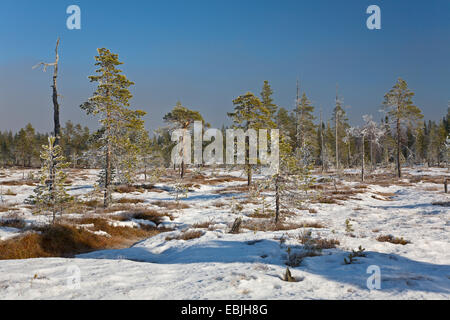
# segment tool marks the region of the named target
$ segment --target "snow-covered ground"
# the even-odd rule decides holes
[[[183,201],[189,204],[189,208],[171,211],[174,221],[167,220],[163,225],[173,227],[175,231],[164,233],[138,243],[127,249],[98,251],[80,255],[73,259],[53,258],[5,261],[0,261],[0,299],[450,299],[450,208],[432,203],[450,201],[450,196],[443,193],[440,185],[429,183],[416,183],[411,186],[392,185],[388,186],[369,185],[365,191],[337,204],[314,203],[308,206],[318,212],[297,209],[296,214],[287,218],[289,222],[319,222],[326,227],[318,229],[306,228],[284,231],[252,231],[244,229],[240,234],[228,234],[230,224],[239,216],[247,220],[258,204],[246,204],[241,214],[232,213],[229,203],[243,195],[238,192],[217,193],[219,189],[236,187],[246,182],[233,181],[212,185],[202,185],[191,190]],[[323,250],[321,256],[306,257],[299,266],[289,268],[298,282],[285,282],[281,278],[286,268],[287,252],[301,252],[304,248],[297,238],[306,230],[312,232],[312,237],[337,240],[341,243],[336,248]],[[194,224],[213,220],[211,229],[201,229],[204,236],[190,240],[166,240],[167,236],[179,234]],[[173,201],[174,195],[170,191],[127,194],[127,197],[143,199],[149,208],[158,208],[151,203],[160,200]],[[32,192],[33,186],[2,186],[3,190],[10,188],[17,196],[3,196],[8,203],[20,203]],[[88,181],[74,179],[73,193],[82,194],[90,191],[95,171],[82,173],[89,177]],[[367,281],[372,274],[367,272],[369,266],[379,266],[381,273],[381,289],[368,290]],[[360,246],[365,248],[366,256],[349,265],[344,263],[344,257]],[[27,207],[20,207],[19,214],[29,223],[43,222],[46,217],[32,215]],[[407,246],[375,240],[379,235],[391,235],[411,241]],[[446,175],[445,169],[422,170],[410,169],[410,175]],[[19,230],[1,227],[0,238],[6,239],[19,234]],[[0,178],[0,182],[22,178],[22,173],[16,172],[13,177]],[[70,281],[79,274],[80,286],[74,286]],[[346,230],[346,219],[351,223],[353,231]],[[344,186],[353,187],[356,182],[344,182]],[[225,202],[223,207],[214,206],[218,202]],[[162,183],[157,186],[166,188],[171,186]],[[114,194],[115,199],[126,195]]]

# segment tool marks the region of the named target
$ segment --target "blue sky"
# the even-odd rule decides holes
[[[289,109],[294,107],[296,79],[300,79],[302,88],[317,108],[322,107],[325,119],[331,116],[337,82],[351,122],[358,124],[363,114],[372,114],[376,120],[381,118],[379,110],[385,93],[392,87],[398,77],[404,78],[416,93],[415,102],[423,111],[426,118],[437,120],[445,114],[450,95],[450,0],[415,1],[395,0],[386,1],[346,0],[289,1],[237,0],[219,1],[215,0],[153,1],[134,0],[122,1],[107,0],[83,1],[48,0],[40,1],[2,0],[0,16],[0,130],[17,129],[30,122],[40,131],[52,131],[50,75],[30,68],[38,62],[53,60],[56,37],[61,36],[60,92],[62,121],[71,120],[95,127],[98,122],[84,114],[78,106],[92,94],[93,87],[86,78],[94,72],[94,56],[98,47],[106,47],[119,54],[125,74],[134,82],[132,106],[146,111],[147,128],[153,130],[162,123],[162,117],[180,100],[188,107],[201,111],[206,120],[217,126],[227,121],[226,112],[232,111],[232,99],[248,91],[259,94],[264,80],[269,80],[275,92],[274,96],[277,104]],[[66,29],[66,8],[73,3],[79,5],[82,11],[82,30]],[[366,9],[372,3],[381,7],[382,30],[368,30],[366,26]]]

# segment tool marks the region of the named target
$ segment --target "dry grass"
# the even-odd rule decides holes
[[[6,212],[10,210],[11,208],[9,206],[5,205],[0,205],[0,212]]]
[[[249,220],[244,222],[243,223],[242,228],[245,228],[254,231],[281,231],[292,230],[296,229],[303,228],[303,224],[280,222],[276,224],[274,222],[268,221],[261,221]]]
[[[446,207],[450,207],[450,201],[444,202],[446,201],[440,201],[438,202],[433,202],[432,205],[442,206]]]
[[[161,232],[161,230],[153,229],[152,230],[135,228],[121,227],[112,227],[103,219],[84,219],[79,222],[95,224],[92,231],[69,225],[54,225],[43,227],[36,230],[41,233],[28,233],[21,237],[5,241],[0,241],[0,260],[11,259],[21,259],[45,257],[71,257],[77,254],[103,249],[112,248],[120,248],[129,246],[132,242],[153,236]],[[99,230],[107,232],[111,237],[107,237],[95,234],[91,232]]]
[[[392,199],[388,198],[381,197],[376,195],[374,195],[370,196],[374,199],[382,201],[392,201]]]
[[[121,193],[127,193],[140,192],[140,193],[144,192],[144,190],[140,188],[138,188],[134,186],[124,185],[119,185],[121,186],[117,186],[114,188],[114,192]]]
[[[145,201],[141,199],[124,198],[122,198],[118,200],[117,203],[124,204],[131,204],[144,203]]]
[[[264,213],[258,210],[256,210],[252,213],[247,215],[247,217],[261,219],[267,219],[275,216],[273,210],[268,210],[265,212]]]
[[[311,203],[316,203],[333,204],[338,204],[337,199],[334,197],[327,196],[321,195],[311,201]]]
[[[246,185],[242,185],[240,186],[231,186],[217,190],[214,191],[215,194],[225,194],[225,195],[229,194],[242,193],[246,193],[249,191],[249,187]]]
[[[221,201],[217,201],[212,204],[214,207],[221,208],[224,206],[226,206],[226,203]]]
[[[4,219],[0,219],[0,227],[9,227],[18,229],[22,229],[25,228],[26,224],[24,220],[19,218],[2,218]]]
[[[35,228],[32,230],[38,232],[28,232],[20,237],[4,241],[0,241],[0,260],[11,259],[21,259],[45,257],[72,257],[77,254],[89,252],[94,250],[124,248],[139,240],[151,237],[167,230],[148,227],[142,228],[120,227],[115,227],[109,224],[107,220],[100,218],[82,218],[69,221],[73,224],[64,223]],[[23,226],[22,222],[18,221],[13,221],[5,223],[10,225]],[[89,225],[94,225],[90,228],[79,228],[73,223]],[[100,235],[94,234],[93,231],[103,231],[109,234],[108,237]]]
[[[311,233],[312,232],[308,231],[306,232],[302,232],[298,237],[299,242],[304,245],[307,249],[309,251],[320,251],[324,249],[329,249],[336,248],[336,246],[340,245],[340,244],[339,240],[335,239],[326,239],[318,237],[316,238],[311,237]]]
[[[128,220],[132,218],[135,219],[146,220],[151,221],[157,224],[160,224],[163,220],[164,217],[169,217],[171,221],[175,218],[169,214],[165,212],[158,211],[151,209],[138,209],[132,212],[128,213],[127,213],[121,216],[122,220]]]
[[[2,181],[1,180],[0,185],[9,186],[21,186],[25,185],[30,186],[35,186],[36,184],[34,181],[30,180],[12,180],[8,181]]]
[[[201,231],[197,230],[190,230],[183,232],[176,236],[170,236],[166,237],[166,241],[179,240],[183,240],[185,241],[193,239],[199,238],[205,234]]]
[[[18,194],[14,193],[11,189],[8,189],[4,194],[4,195],[11,196],[15,196]]]
[[[210,221],[200,222],[201,223],[196,223],[193,225],[192,226],[193,228],[210,229],[211,227],[212,226],[216,224],[216,222],[211,220]]]
[[[156,201],[151,203],[152,204],[162,208],[166,208],[168,210],[181,209],[185,209],[190,208],[190,205],[184,202],[180,202],[178,203],[174,201]]]
[[[380,242],[389,242],[389,243],[405,245],[411,243],[409,240],[406,240],[401,237],[402,238],[395,237],[391,235],[381,235],[377,237],[376,240]]]

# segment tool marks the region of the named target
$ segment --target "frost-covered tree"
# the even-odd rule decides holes
[[[314,180],[310,172],[313,166],[307,165],[300,166],[288,137],[282,134],[281,133],[279,145],[279,162],[278,166],[271,176],[264,180],[265,188],[274,188],[275,212],[275,223],[279,223],[281,216],[281,209],[299,205],[307,196],[309,190],[314,182]]]
[[[39,184],[34,191],[34,196],[31,197],[31,201],[35,203],[39,212],[51,212],[53,218],[52,220],[54,224],[57,213],[62,213],[63,205],[73,198],[67,194],[66,188],[68,184],[66,180],[67,176],[64,171],[71,163],[66,162],[62,152],[61,146],[55,145],[56,139],[53,135],[48,138],[48,145],[43,145],[40,157],[41,157],[42,165],[38,175],[39,179]]]
[[[101,48],[95,58],[97,68],[96,75],[89,77],[90,81],[98,84],[93,96],[85,103],[80,107],[89,114],[99,115],[101,127],[96,134],[97,136],[97,142],[101,151],[102,167],[101,186],[104,191],[104,207],[108,207],[111,201],[111,185],[113,181],[113,170],[115,169],[120,177],[128,183],[132,183],[138,163],[137,159],[139,151],[138,143],[132,139],[136,132],[144,131],[144,123],[141,118],[145,115],[144,111],[130,109],[129,99],[133,98],[128,88],[135,84],[128,80],[117,67],[123,63],[119,61],[117,54],[114,54],[107,49]]]
[[[333,117],[332,117],[334,128],[333,127],[334,139],[334,150],[335,162],[336,170],[339,170],[339,165],[341,161],[341,154],[345,144],[343,140],[346,135],[346,130],[349,128],[348,121],[343,105],[343,101],[336,95],[335,107],[333,111]]]
[[[365,177],[365,157],[366,153],[365,148],[366,141],[368,141],[370,146],[372,144],[378,145],[380,139],[384,134],[384,129],[372,120],[372,116],[368,115],[363,115],[364,124],[360,127],[352,127],[347,129],[348,135],[354,137],[361,138],[361,180],[364,181]],[[373,158],[372,147],[370,147],[370,153],[371,161]]]
[[[384,136],[385,132],[384,128],[378,124],[374,121],[371,115],[364,115],[363,118],[364,122],[363,126],[363,130],[369,144],[370,151],[369,151],[371,163],[371,168],[373,171],[376,161],[374,153],[374,149],[380,145],[380,139]]]
[[[268,81],[266,80],[265,79],[263,86],[261,94],[261,100],[263,107],[267,108],[269,111],[272,119],[275,119],[276,112],[278,111],[278,107],[275,103],[274,105],[272,94],[273,96],[273,91]]]
[[[297,140],[296,151],[297,155],[303,158],[307,156],[311,160],[314,155],[316,154],[317,144],[315,132],[316,126],[314,123],[315,118],[313,114],[314,108],[310,101],[304,92],[301,98],[300,98],[296,108],[295,113],[297,116],[297,133],[296,142]]]
[[[190,129],[190,128],[195,121],[203,121],[203,117],[201,115],[198,111],[191,110],[183,106],[179,100],[173,110],[168,113],[163,117],[164,121],[170,124],[172,130],[179,129],[186,130]],[[182,147],[180,150],[181,154],[179,155],[181,158],[180,173],[180,177],[183,178],[185,174],[185,165],[184,158],[182,154],[184,151]],[[180,145],[184,147],[184,135],[181,135],[179,139],[180,139]]]
[[[412,98],[415,94],[408,87],[407,82],[399,77],[397,82],[389,92],[385,95],[383,104],[387,115],[394,123],[396,134],[395,138],[396,140],[396,152],[397,172],[397,176],[401,178],[401,162],[402,132],[402,128],[405,123],[411,123],[423,118],[421,111],[418,107],[413,104]]]
[[[254,129],[256,130],[261,129],[274,128],[275,124],[271,118],[271,112],[269,108],[262,103],[260,99],[250,92],[240,96],[233,100],[234,107],[234,112],[228,113],[228,116],[234,121],[234,128],[242,129],[246,131],[249,129]],[[250,187],[252,179],[252,165],[250,164],[249,143],[245,142],[245,148],[246,152],[245,159],[246,163],[245,166],[247,174],[247,182]]]

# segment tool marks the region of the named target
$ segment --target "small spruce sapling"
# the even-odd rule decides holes
[[[35,195],[31,197],[32,202],[37,206],[38,212],[51,212],[53,217],[52,223],[55,223],[57,213],[62,214],[64,204],[65,204],[73,199],[66,191],[66,182],[67,176],[63,170],[71,164],[66,161],[62,153],[62,149],[59,145],[55,145],[56,138],[51,135],[48,139],[48,145],[44,145],[40,155],[42,162],[42,166],[39,172],[39,183],[34,191]]]

